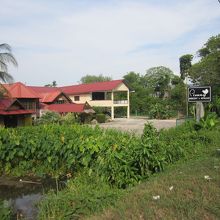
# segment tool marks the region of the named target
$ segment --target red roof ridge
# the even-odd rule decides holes
[[[4,86],[8,91],[10,94],[12,98],[39,98],[39,95],[34,91],[32,89],[20,82],[15,82],[17,83],[9,84],[4,85]]]
[[[70,87],[75,86],[88,85],[92,85],[105,83],[114,82],[122,82],[125,80],[123,79],[119,79],[115,80],[105,81],[98,82],[84,83],[71,85],[65,86],[56,87],[59,88]]]
[[[78,94],[94,92],[103,91],[110,91],[116,88],[120,83],[124,83],[124,80],[120,79],[121,80],[113,80],[109,81],[99,82],[85,84],[81,84],[69,86],[58,87],[61,88],[64,93],[71,94]]]

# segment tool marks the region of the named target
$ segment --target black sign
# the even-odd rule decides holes
[[[191,102],[198,102],[196,101],[205,102],[210,102],[211,100],[211,87],[209,86],[205,86],[201,87],[189,87],[188,90],[188,101]]]

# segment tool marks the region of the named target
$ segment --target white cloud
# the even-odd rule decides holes
[[[138,71],[142,73],[151,66],[164,65],[171,67],[174,71],[178,72],[178,57],[186,53],[194,53],[213,33],[217,35],[218,27],[210,31],[208,27],[212,24],[213,20],[220,19],[220,6],[217,1],[201,0],[175,2],[169,5],[148,3],[145,1],[117,1],[113,4],[102,4],[94,3],[94,5],[72,10],[67,5],[60,10],[53,5],[53,2],[39,2],[22,0],[17,2],[12,8],[12,1],[4,1],[3,6],[0,10],[0,14],[9,17],[10,21],[8,25],[0,25],[1,29],[0,41],[6,41],[16,48],[15,52],[19,63],[19,69],[15,76],[17,80],[25,81],[30,84],[46,84],[53,80],[57,80],[61,84],[70,84],[78,81],[85,74],[108,74],[116,78],[120,78],[127,72],[131,70]],[[14,19],[18,19],[17,24],[10,24]],[[33,13],[35,19],[30,15]]]

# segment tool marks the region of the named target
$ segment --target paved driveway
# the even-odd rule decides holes
[[[156,129],[159,130],[163,128],[166,129],[177,126],[176,125],[176,120],[174,119],[164,120],[160,120],[152,119],[154,120],[143,119],[129,118],[131,119],[123,118],[118,118],[120,119],[115,119],[114,121],[102,124],[100,124],[101,127],[106,128],[113,128],[118,129],[124,131],[131,131],[136,133],[137,134],[142,134],[144,128],[144,124],[148,123],[146,122],[151,122]]]

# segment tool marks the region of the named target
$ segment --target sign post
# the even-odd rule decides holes
[[[196,102],[196,120],[198,123],[203,116],[204,118],[204,109],[203,102],[210,102],[211,100],[211,87],[209,86],[204,86],[202,87],[189,87],[188,90],[188,102]]]

